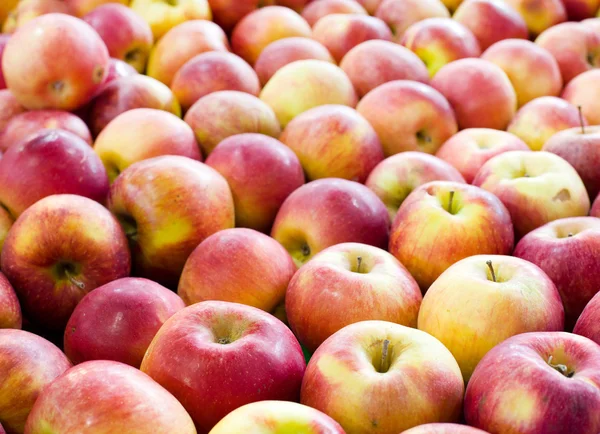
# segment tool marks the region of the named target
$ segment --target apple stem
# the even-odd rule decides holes
[[[66,270],[64,271],[67,278],[75,285],[80,289],[85,289],[85,284],[81,281],[75,278],[69,271],[70,270]]]
[[[454,189],[449,192],[449,200],[448,211],[451,215],[452,214],[452,210],[453,200],[455,193]]]
[[[568,237],[572,237],[573,235],[573,233],[568,233]]]
[[[497,282],[496,278],[495,273],[491,259],[490,261],[489,259],[486,263],[488,267],[490,270],[492,278],[494,282]]]
[[[301,250],[303,255],[305,256],[309,256],[310,254],[310,247],[306,243],[302,246]]]
[[[388,358],[388,353],[390,341],[386,338],[383,342],[382,356],[381,357],[380,372],[386,372],[389,368],[389,366],[387,366]]]
[[[357,259],[357,273],[360,273],[361,265],[362,261],[362,257],[360,256],[358,256]]]
[[[582,112],[582,107],[583,106],[579,105],[576,107],[578,108],[580,124],[581,126],[581,130],[582,134],[585,134],[584,118]]]
[[[568,370],[567,366],[563,364],[553,364],[552,361],[553,357],[554,356],[550,355],[548,361],[547,360],[548,365],[556,370],[565,376],[570,377],[572,376],[572,373],[569,373]]]

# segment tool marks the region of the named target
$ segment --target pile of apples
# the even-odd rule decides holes
[[[600,17],[598,0],[0,0],[0,372],[0,433],[19,434],[477,434],[600,434]]]

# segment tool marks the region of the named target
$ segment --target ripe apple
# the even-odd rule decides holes
[[[230,90],[245,92],[255,96],[259,95],[261,88],[258,77],[253,68],[241,58],[229,52],[218,52],[214,51],[200,54],[192,58],[181,67],[175,75],[171,84],[171,88],[181,105],[184,112],[188,110],[197,100],[206,95],[217,91]]]
[[[600,294],[596,293],[590,300],[579,317],[572,333],[587,337],[600,345]]]
[[[521,107],[533,99],[545,96],[559,96],[562,89],[563,82],[559,66],[556,60],[549,51],[530,41],[518,39],[510,39],[500,41],[492,45],[480,57],[497,65],[506,73],[517,94],[518,105]]]
[[[124,278],[110,282],[96,289],[84,297],[74,310],[67,324],[64,335],[64,347],[66,355],[75,365],[92,360],[110,360],[124,363],[139,368],[148,346],[164,322],[174,314],[185,307],[184,302],[174,293],[155,282],[140,278]]]
[[[2,62],[2,58],[5,47],[8,42],[10,38],[10,34],[0,34],[0,90],[6,89],[6,84],[2,70],[1,66]]]
[[[599,195],[594,202],[590,212],[590,215],[596,217],[600,217],[600,193]]]
[[[357,45],[346,54],[341,62],[340,66],[348,76],[353,84],[359,98],[363,97],[372,90],[385,83],[396,80],[409,80],[429,83],[429,74],[425,65],[413,52],[398,44],[382,40],[370,40]]]
[[[22,325],[22,315],[18,298],[12,286],[5,276],[0,271],[0,329],[20,329]]]
[[[5,240],[8,233],[14,222],[14,219],[4,207],[0,206],[0,253],[1,253],[3,246]],[[1,160],[1,155],[0,158]]]
[[[302,12],[302,16],[309,24],[312,28],[322,17],[333,14],[343,14],[368,15],[368,13],[362,5],[356,1],[352,0],[322,0],[318,1],[313,1],[304,8]]]
[[[8,122],[15,116],[20,113],[23,113],[26,109],[20,105],[10,90],[6,89],[0,89],[0,135]]]
[[[170,30],[187,21],[202,20],[211,21],[212,15],[208,0],[131,0],[131,8],[148,22],[153,33],[155,40],[158,40]]]
[[[547,29],[552,27],[567,20],[567,15],[563,0],[538,0],[534,1],[528,0],[502,0],[515,9],[523,18],[527,24],[530,35],[535,37]]]
[[[487,432],[482,430],[464,425],[449,423],[432,423],[418,426],[402,432],[401,434],[487,434]]]
[[[235,303],[219,301],[208,301],[187,307],[170,318],[163,326],[153,340],[144,358],[141,369],[169,391],[182,403],[194,421],[199,432],[207,432],[230,412],[243,405],[258,401],[271,400],[297,401],[305,368],[305,361],[300,345],[289,329],[281,321],[260,309]],[[199,400],[197,396],[210,396],[210,400]],[[236,385],[232,388],[222,386],[226,384]]]
[[[133,76],[138,74],[136,70],[132,66],[125,62],[119,59],[111,58],[109,62],[109,66],[107,76],[100,89],[96,94],[97,95],[111,82],[117,78]]]
[[[587,338],[563,332],[527,333],[513,337],[500,344],[487,354],[478,366],[467,388],[464,405],[466,421],[470,425],[492,432],[510,432],[517,427],[520,433],[527,434],[558,432],[566,434],[594,434],[600,430],[600,347]]]
[[[497,195],[510,212],[515,230],[516,239],[518,240],[531,231],[551,221],[567,217],[584,216],[588,214],[590,207],[590,201],[584,185],[574,168],[562,158],[549,152],[510,151],[497,155],[484,164],[474,179],[473,184],[481,187]]]
[[[400,43],[406,30],[413,24],[428,18],[449,18],[450,14],[448,10],[440,0],[382,0],[376,10],[375,16],[386,22],[392,31],[394,38],[394,42]]]
[[[297,156],[309,181],[324,178],[341,178],[364,183],[375,166],[383,160],[384,156],[381,143],[376,132],[366,119],[355,110],[349,107],[338,105],[324,105],[310,109],[294,118],[285,128],[280,137],[281,142],[288,146]]]
[[[58,347],[48,341],[34,334],[22,330],[2,329],[0,333],[0,422],[8,433],[23,433],[26,420],[41,391],[58,377],[71,367],[71,363]]]
[[[486,353],[509,337],[522,333],[536,331],[563,331],[564,313],[560,296],[552,280],[537,266],[520,258],[496,255],[476,255],[464,259],[451,266],[433,283],[424,297],[419,313],[418,328],[439,339],[452,353],[460,366],[465,382],[469,382],[475,368]]]
[[[0,23],[4,21],[12,10],[18,5],[19,1],[20,0],[6,0],[1,3],[0,4]]]
[[[600,0],[563,0],[567,13],[569,19],[575,21],[579,21],[587,18],[589,19],[595,16],[598,11],[600,7]]]
[[[276,139],[260,134],[247,133],[232,136],[222,141],[206,160],[206,164],[218,171],[227,180],[233,195],[236,226],[254,229],[265,233],[269,233],[279,209],[284,201],[291,193],[304,184],[305,179],[301,164],[294,152]]]
[[[600,69],[592,69],[577,76],[566,85],[562,93],[561,97],[575,106],[581,106],[584,117],[592,125],[600,125]]]
[[[193,130],[198,143],[205,156],[209,156],[216,146],[228,137],[245,133],[257,133],[277,138],[281,132],[281,127],[273,109],[256,97],[246,93],[237,91],[219,91],[207,95],[196,102],[185,115],[184,120]]]
[[[234,226],[234,211],[232,195],[226,180],[216,171],[203,163],[184,156],[167,155],[148,159],[133,164],[123,171],[111,186],[108,202],[108,207],[122,225],[129,240],[132,251],[134,275],[151,279],[172,289],[176,288],[186,260],[199,243],[214,233]]]
[[[406,151],[417,151],[434,154],[444,142],[457,132],[457,123],[452,108],[444,96],[430,86],[415,81],[403,80],[398,80],[383,84],[367,94],[360,102],[357,107],[357,111],[369,121],[379,136],[386,157]]]
[[[488,128],[505,130],[517,110],[517,98],[516,93],[507,75],[501,68],[490,62],[480,59],[468,59],[457,60],[443,67],[431,81],[431,85],[445,96],[453,107],[460,129],[473,128]],[[473,93],[470,89],[477,89],[477,93]]]
[[[437,339],[416,329],[385,321],[363,321],[345,327],[326,340],[313,355],[307,367],[302,386],[301,403],[321,411],[335,419],[348,433],[368,433],[374,430],[384,433],[398,433],[409,428],[431,422],[458,422],[461,412],[464,385],[458,365],[450,353]]]
[[[13,33],[19,28],[30,21],[40,16],[52,13],[58,13],[71,15],[73,12],[69,5],[61,0],[22,0],[11,10],[2,26],[2,21],[0,21],[0,27],[2,28],[2,32],[8,34]]]
[[[98,136],[94,145],[94,149],[104,164],[111,184],[127,167],[136,162],[163,155],[178,155],[201,161],[201,155],[192,130],[186,123],[176,116],[163,110],[141,108],[124,112],[111,121]]]
[[[63,0],[72,10],[77,17],[82,17],[89,13],[98,7],[108,3],[118,3],[123,5],[128,6],[131,0]]]
[[[212,13],[214,22],[229,33],[242,18],[260,7],[267,6],[275,4],[275,0],[208,0]]]
[[[83,428],[86,433],[95,434],[111,432],[126,432],[132,434],[141,434],[151,432],[157,434],[166,434],[175,432],[179,434],[196,434],[196,429],[190,416],[183,407],[171,394],[145,374],[134,368],[114,361],[100,360],[87,362],[72,368],[42,391],[33,407],[25,427],[25,433],[36,434],[47,432],[80,432]]]
[[[301,266],[319,252],[330,246],[346,242],[356,242],[386,249],[388,241],[390,220],[386,207],[372,191],[363,185],[352,181],[333,178],[328,178],[310,182],[297,189],[286,199],[278,213],[270,235],[281,243],[289,252],[297,265]]]
[[[423,20],[413,24],[407,28],[401,41],[403,45],[412,51],[423,61],[432,77],[445,65],[459,59],[480,56],[481,52],[478,41],[468,28],[453,19],[436,17]]]
[[[296,11],[300,13],[307,4],[313,1],[314,0],[276,0],[276,4],[282,6],[287,7]]]
[[[367,12],[371,15],[375,14],[378,7],[381,4],[382,0],[356,0],[356,2],[363,6]]]
[[[98,7],[82,18],[95,29],[104,41],[110,56],[124,61],[132,66],[141,74],[145,71],[147,60],[154,41],[152,31],[146,21],[139,15],[126,6],[116,3],[110,3]]]
[[[74,110],[87,103],[94,95],[105,79],[109,64],[109,56],[105,44],[91,26],[79,19],[63,14],[52,13],[36,18],[23,26],[13,34],[6,46],[2,59],[2,69],[8,87],[20,103],[29,110],[36,109],[53,108],[67,110]]]

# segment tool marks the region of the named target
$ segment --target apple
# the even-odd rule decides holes
[[[36,335],[22,330],[2,329],[0,333],[0,422],[8,433],[23,433],[26,420],[41,391],[58,377],[71,367],[71,363],[63,353],[55,345]]]
[[[312,37],[326,47],[332,55],[336,62],[340,62],[345,55],[353,48],[363,42],[370,40],[380,40],[391,41],[393,35],[385,22],[378,18],[366,15],[356,14],[330,14],[322,18],[313,26]]]
[[[364,183],[373,169],[384,157],[381,143],[376,132],[366,119],[354,109],[340,105],[324,105],[310,109],[294,118],[285,128],[281,135],[280,140],[296,154],[309,181],[324,178],[341,178]]]
[[[357,107],[357,111],[369,121],[379,136],[386,157],[406,151],[417,151],[434,154],[443,143],[457,132],[457,122],[450,104],[443,95],[430,86],[415,81],[403,80],[398,80],[386,83],[369,92],[360,102]]]
[[[111,186],[108,201],[108,207],[122,225],[129,241],[132,253],[134,275],[148,278],[172,289],[176,288],[186,260],[199,243],[214,233],[234,226],[234,209],[232,195],[226,180],[216,171],[203,163],[184,156],[167,155],[148,159],[133,164],[123,171]]]
[[[93,360],[112,360],[139,368],[148,346],[164,322],[174,314],[185,307],[184,303],[177,295],[166,288],[150,280],[139,278],[123,278],[108,283],[94,290],[84,297],[74,310],[67,324],[64,335],[64,347],[67,357],[75,364]]]
[[[281,132],[281,127],[273,109],[256,97],[246,93],[237,91],[218,91],[210,94],[198,100],[186,113],[184,120],[193,130],[198,143],[205,156],[209,156],[218,144],[225,139],[231,136],[244,133],[257,133],[277,138]]]
[[[72,10],[77,17],[83,17],[98,7],[108,3],[118,3],[123,5],[128,6],[131,0],[63,0]]]
[[[600,323],[599,318],[600,298],[600,294],[596,293],[590,300],[577,320],[573,332],[575,334],[587,337],[600,345]]]
[[[489,47],[497,42],[508,39],[528,39],[528,30],[527,25],[524,20],[518,12],[505,2],[496,0],[469,0],[460,4],[453,15],[453,19],[460,23],[469,29],[477,39],[481,50],[487,50]]]
[[[468,58],[455,61],[441,68],[432,80],[431,85],[445,96],[453,107],[460,129],[473,128],[488,128],[504,130],[512,119],[517,109],[517,98],[516,93],[507,75],[501,68],[490,62],[480,59],[474,59]],[[477,94],[473,93],[468,89],[478,89]]]
[[[38,434],[46,432],[79,432],[83,429],[88,433],[126,432],[133,434],[151,433],[162,434],[172,433],[185,434],[195,434],[196,430],[192,419],[179,402],[167,391],[145,374],[134,368],[118,362],[103,360],[87,362],[72,368],[42,391],[32,409],[25,428],[26,434]]]
[[[307,434],[345,434],[344,430],[335,420],[313,408],[292,402],[282,401],[261,401],[248,404],[238,408],[226,416],[211,430],[211,434],[222,434],[260,432],[266,434],[277,434],[291,427],[299,432]]]
[[[242,18],[260,7],[274,5],[276,0],[208,0],[209,4],[211,8],[214,22],[229,33]]]
[[[253,11],[240,20],[235,27],[231,35],[231,45],[234,52],[245,60],[251,65],[254,65],[262,51],[266,47],[271,43],[277,40],[289,37],[311,37],[311,27],[299,14],[290,9],[280,6],[268,6]]]
[[[515,9],[523,18],[527,24],[530,35],[534,37],[540,34],[547,29],[552,27],[567,20],[567,15],[563,0],[502,0]]]
[[[443,18],[449,18],[450,14],[448,10],[440,0],[382,0],[376,10],[375,16],[386,22],[392,31],[394,38],[394,42],[400,43],[406,30],[413,24],[428,18],[432,18],[436,17]]]
[[[519,107],[537,98],[547,96],[559,96],[562,89],[563,81],[558,62],[549,51],[530,41],[518,39],[508,39],[497,42],[491,46],[482,54],[481,58],[491,62],[500,67],[507,75],[516,92]]]
[[[590,208],[590,201],[584,185],[574,168],[563,158],[548,152],[509,151],[493,157],[483,165],[472,182],[498,196],[510,212],[515,230],[516,239],[518,240],[531,231],[551,221],[567,217],[586,216]]]
[[[20,105],[10,90],[6,89],[0,89],[0,135],[4,129],[6,125],[12,118],[20,113],[23,113],[26,109]]]
[[[598,11],[600,7],[600,0],[563,0],[563,2],[567,12],[568,18],[573,21],[579,21],[587,18],[589,19],[595,16]]]
[[[3,206],[0,206],[0,253],[1,253],[4,242],[9,231],[14,221],[13,217],[10,214]],[[1,161],[1,155],[0,158]]]
[[[22,316],[19,302],[16,294],[10,283],[4,275],[0,271],[0,329],[20,329],[22,325]]]
[[[600,92],[600,69],[594,69],[583,73],[576,77],[567,84],[562,93],[561,97],[575,106],[581,106],[584,117],[592,125],[600,125],[600,106],[599,102]]]
[[[307,367],[302,385],[301,403],[321,411],[335,419],[349,433],[369,433],[375,430],[382,433],[398,433],[412,427],[431,422],[458,422],[461,412],[464,384],[456,361],[445,347],[435,338],[419,330],[390,322],[373,320],[359,322],[345,327],[328,338],[313,355]]]
[[[1,3],[0,4],[0,23],[4,22],[7,17],[12,10],[18,5],[19,1],[20,0],[6,0]]]
[[[304,19],[313,27],[319,20],[325,16],[333,14],[343,14],[368,15],[368,13],[361,4],[354,0],[321,0],[317,1],[313,1],[304,8],[301,14]]]
[[[16,6],[8,15],[2,26],[1,20],[0,23],[3,33],[13,33],[19,28],[30,21],[40,16],[52,13],[58,13],[71,15],[72,11],[68,4],[60,0],[21,0]]]
[[[370,15],[374,15],[379,5],[381,4],[382,0],[356,0],[356,2],[360,4]]]
[[[169,391],[182,403],[194,421],[199,432],[208,432],[222,419],[233,410],[251,402],[270,400],[297,401],[305,368],[304,358],[300,345],[289,329],[281,321],[260,309],[235,303],[219,301],[208,301],[187,307],[170,318],[163,326],[153,340],[143,360],[141,369]],[[210,396],[210,400],[199,400],[197,396]],[[222,387],[228,383],[234,388]]]
[[[294,117],[314,107],[329,104],[345,105],[351,107],[355,107],[357,102],[357,96],[351,81],[342,69],[331,63],[319,60],[300,60],[291,63],[278,70],[263,88],[259,98],[273,109],[282,127],[286,126]]]
[[[95,29],[106,44],[110,56],[124,61],[132,66],[141,74],[145,71],[147,60],[154,41],[152,31],[147,22],[126,6],[116,3],[110,3],[98,7],[82,18]]]
[[[600,389],[600,347],[587,338],[563,332],[539,332],[522,334],[511,338],[500,344],[487,354],[478,366],[467,388],[464,404],[466,421],[470,425],[493,432],[509,432],[517,427],[522,434],[558,432],[566,434],[592,434],[600,431]]]
[[[222,141],[206,160],[206,164],[218,171],[228,182],[233,195],[236,226],[254,229],[265,233],[269,233],[277,214],[283,202],[291,193],[304,184],[305,179],[303,170],[299,160],[292,150],[274,138],[260,134],[247,133],[232,136]]]
[[[163,155],[178,155],[201,161],[201,155],[192,130],[184,121],[172,114],[162,110],[140,108],[127,111],[119,115],[106,126],[98,136],[94,144],[94,149],[102,161],[106,169],[110,182],[114,181],[126,168],[136,162]]]
[[[119,59],[111,58],[109,62],[109,66],[107,76],[105,80],[100,88],[98,92],[96,92],[96,96],[110,83],[117,78],[133,76],[138,74],[136,70],[132,66],[125,62]]]
[[[432,423],[418,426],[402,432],[401,434],[487,434],[487,432],[482,430],[464,425],[449,423]]]
[[[590,215],[596,217],[600,217],[600,193],[599,195],[594,202],[590,212]]]
[[[418,56],[403,46],[385,40],[371,40],[362,43],[351,49],[342,59],[340,66],[348,76],[353,84],[359,98],[362,98],[372,90],[381,85],[391,81],[400,80],[409,80],[421,82],[427,84],[429,80],[429,74],[427,68]]]
[[[423,20],[413,24],[407,28],[401,41],[403,45],[412,51],[423,61],[432,77],[445,65],[456,60],[471,57],[479,57],[481,53],[478,41],[468,28],[453,19],[436,17]]]
[[[200,20],[212,20],[212,15],[208,0],[131,0],[131,8],[148,22],[153,33],[155,40],[158,40],[170,30],[187,21]]]
[[[63,14],[52,13],[36,18],[23,26],[13,34],[6,46],[2,59],[2,68],[7,85],[21,105],[31,110],[49,108],[68,110],[74,110],[89,102],[105,79],[109,64],[108,51],[103,41],[91,26],[79,19]]]
[[[188,110],[200,98],[210,93],[223,90],[232,90],[244,92],[256,96],[260,93],[261,87],[258,77],[253,68],[241,58],[231,53],[214,51],[200,54],[192,58],[181,67],[175,75],[171,84],[171,88],[181,105],[184,112]]]
[[[594,17],[596,18],[591,18],[585,19],[580,23],[584,25],[588,28],[593,31],[598,31],[599,28],[600,30],[600,17]],[[594,1],[596,0],[592,0],[590,1]]]
[[[314,0],[276,0],[276,4],[282,6],[292,9],[298,12],[299,13],[303,10],[306,5],[313,1]]]
[[[583,125],[587,125],[587,121],[581,117],[577,107],[560,98],[552,96],[545,96],[532,100],[520,108],[509,125],[507,131],[521,138],[532,150],[537,151],[541,150],[549,139],[555,134],[563,130]]]
[[[150,54],[147,67],[147,75],[160,81],[169,86],[176,73],[188,60],[201,53],[209,51],[229,51],[229,43],[225,33],[217,24],[204,20],[193,20],[181,24],[173,28],[157,41]]]
[[[0,90],[6,89],[6,84],[2,70],[1,66],[3,53],[6,45],[10,39],[10,35],[8,34],[0,34]]]
[[[281,243],[291,255],[297,265],[301,266],[319,252],[330,246],[346,242],[356,242],[382,248],[387,248],[390,221],[386,207],[372,191],[363,185],[352,181],[334,178],[328,178],[310,182],[295,190],[284,202],[277,215],[270,235]]]

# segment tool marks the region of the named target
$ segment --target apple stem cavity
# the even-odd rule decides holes
[[[585,134],[585,130],[584,119],[582,112],[582,106],[580,105],[577,106],[579,114],[579,118],[581,129],[582,134]]]
[[[66,277],[76,286],[80,289],[85,289],[85,284],[81,281],[77,279],[72,275],[68,269],[64,269],[66,270],[64,272]]]
[[[379,372],[384,373],[388,371],[389,369],[389,362],[388,357],[390,340],[386,339],[383,342],[383,346],[382,350],[380,368]]]
[[[569,378],[573,376],[574,372],[568,372],[568,369],[566,365],[562,364],[553,364],[552,361],[553,357],[554,356],[550,355],[547,362],[548,365],[559,372],[563,375]]]
[[[65,86],[63,81],[56,81],[52,83],[51,83],[50,87],[51,85],[52,90],[58,93],[59,93],[63,90]]]
[[[493,264],[491,260],[488,260],[486,263],[491,273],[492,279],[495,282],[497,282],[494,269],[493,266]]]
[[[361,273],[361,270],[362,258],[363,257],[359,256],[357,258],[357,273]]]
[[[310,246],[309,248],[308,244],[304,243],[301,248],[302,254],[306,257],[310,255]]]

